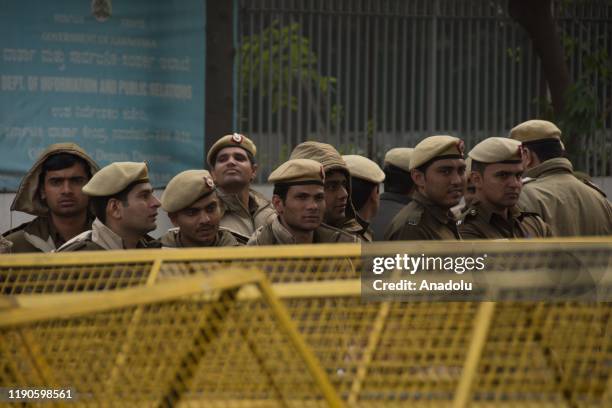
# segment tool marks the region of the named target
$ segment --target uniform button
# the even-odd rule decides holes
[[[472,215],[476,215],[476,210],[472,209],[471,211],[470,209],[470,214]]]

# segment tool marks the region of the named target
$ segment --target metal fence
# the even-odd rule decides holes
[[[464,138],[468,148],[485,137],[507,134],[510,128],[525,120],[541,116],[547,93],[539,61],[524,30],[507,15],[507,0],[241,0],[239,5],[238,129],[254,138],[259,147],[260,183],[270,171],[287,158],[293,147],[304,140],[323,140],[332,143],[343,153],[364,154],[380,162],[387,149],[397,146],[412,146],[429,134],[449,133]],[[575,1],[568,6],[557,3],[557,17],[564,32],[574,39],[569,69],[576,80],[584,73],[584,58],[589,48],[606,49],[612,56],[612,46],[606,34],[612,30],[612,5],[608,0]],[[578,166],[595,176],[610,175],[612,168],[612,112],[608,111],[602,131],[584,138],[584,161]],[[611,103],[611,86],[601,78],[595,78],[596,97],[603,108]]]

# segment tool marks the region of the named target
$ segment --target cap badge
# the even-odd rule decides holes
[[[232,141],[236,143],[241,144],[243,140],[243,136],[241,134],[235,133],[234,133],[232,137]]]

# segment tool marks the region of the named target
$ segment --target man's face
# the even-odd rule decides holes
[[[518,201],[522,187],[522,176],[524,168],[523,163],[497,163],[487,165],[482,176],[476,173],[474,182],[478,190],[480,198],[497,208],[502,209],[513,207]]]
[[[89,199],[82,191],[82,187],[87,183],[88,179],[87,172],[82,163],[76,163],[72,166],[64,169],[47,171],[44,178],[44,182],[40,191],[41,197],[46,203],[51,213],[56,216],[63,217],[71,217],[81,214],[87,210]]]
[[[463,195],[466,180],[465,175],[466,166],[464,159],[441,159],[433,162],[426,170],[425,174],[415,169],[412,173],[412,177],[422,194],[437,205],[446,208],[451,208],[459,203]]]
[[[209,246],[214,243],[218,230],[221,217],[221,213],[217,196],[214,192],[202,198],[201,198],[188,207],[177,212],[169,214],[171,220],[174,225],[180,228],[180,234],[182,243],[187,246]]]
[[[277,212],[286,225],[293,229],[301,231],[312,231],[319,227],[323,220],[326,202],[325,197],[324,187],[319,185],[298,185],[289,187],[284,203],[278,195],[273,196],[273,203]]]
[[[230,189],[243,188],[252,182],[256,174],[257,166],[251,163],[246,151],[239,147],[227,147],[220,150],[217,154],[215,163],[212,172],[213,177],[217,185],[224,189]]]
[[[345,216],[346,208],[348,201],[348,181],[346,175],[340,171],[333,171],[326,174],[324,193],[325,191],[325,214],[324,219],[327,224],[333,225],[337,225],[344,220]]]
[[[127,195],[127,206],[119,201],[120,221],[122,229],[140,235],[144,235],[156,228],[156,220],[158,209],[161,205],[159,201],[153,194],[153,188],[149,182],[135,185]]]

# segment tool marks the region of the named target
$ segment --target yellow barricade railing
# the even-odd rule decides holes
[[[609,406],[612,402],[612,303],[575,301],[524,301],[484,302],[460,301],[363,302],[360,275],[373,257],[406,253],[436,255],[488,254],[491,261],[486,278],[491,282],[504,275],[505,285],[537,290],[544,273],[557,270],[568,274],[577,268],[595,271],[609,283],[612,270],[612,239],[570,239],[550,241],[391,243],[370,246],[338,245],[136,251],[0,256],[1,385],[73,387],[83,400],[112,405],[165,404],[216,406],[306,406],[345,404],[352,406],[435,406]],[[517,278],[507,284],[508,273]]]

